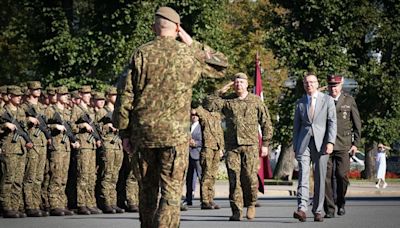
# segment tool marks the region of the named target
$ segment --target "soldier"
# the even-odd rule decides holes
[[[72,91],[71,94],[71,100],[74,106],[75,105],[79,105],[81,101],[79,94],[79,91],[75,90],[76,91]]]
[[[360,144],[361,138],[361,122],[359,112],[357,106],[353,97],[347,94],[342,92],[342,88],[344,79],[341,75],[330,75],[327,79],[328,83],[329,95],[332,96],[335,102],[337,118],[337,134],[336,141],[333,148],[333,152],[328,160],[326,181],[324,209],[325,211],[325,218],[331,218],[335,216],[335,207],[333,187],[334,184],[336,185],[336,192],[337,198],[336,203],[338,208],[337,215],[345,215],[345,197],[349,183],[348,174],[350,170],[350,156],[353,156],[357,152],[357,148]],[[334,179],[336,183],[331,183]],[[334,175],[337,178],[333,178]]]
[[[50,176],[49,172],[50,170],[49,163],[49,159],[50,155],[48,150],[47,158],[45,166],[44,178],[42,186],[42,198],[43,204],[42,208],[46,211],[49,211],[50,207],[49,198],[49,193],[48,189],[50,181]],[[46,93],[43,94],[44,98],[42,103],[46,108],[57,103],[57,99],[56,88],[54,87],[49,87],[46,89]]]
[[[100,159],[102,169],[100,172],[100,180],[101,190],[100,197],[104,202],[103,213],[124,213],[125,211],[117,206],[117,198],[116,183],[117,185],[119,171],[121,167],[123,158],[122,146],[122,142],[118,134],[118,130],[112,125],[112,113],[114,108],[112,104],[108,104],[107,107],[104,107],[105,101],[105,95],[99,92],[94,95],[96,114],[96,121],[101,125],[104,147],[104,152],[100,155]]]
[[[49,126],[51,130],[52,138],[56,149],[50,153],[49,163],[50,179],[48,190],[49,194],[50,215],[55,216],[73,215],[74,213],[67,208],[67,198],[65,192],[68,176],[68,172],[70,157],[71,146],[75,148],[79,148],[79,142],[71,138],[72,131],[69,125],[67,125],[70,121],[71,115],[71,111],[67,109],[68,101],[68,87],[62,86],[56,90],[57,98],[57,103],[47,108],[46,114],[49,118]]]
[[[93,109],[90,105],[91,99],[91,87],[86,85],[79,90],[79,92],[81,99],[81,103],[73,107],[72,112],[72,123],[80,143],[80,148],[77,152],[77,157],[76,155],[77,163],[77,198],[78,214],[86,215],[93,214],[98,214],[102,212],[97,207],[95,195],[96,177],[96,149],[102,146],[100,139],[93,138],[93,132],[95,132],[93,121],[95,118],[95,114]]]
[[[23,188],[26,212],[27,216],[32,217],[48,216],[48,212],[39,210],[42,203],[42,198],[41,189],[44,176],[46,160],[47,160],[47,140],[45,134],[49,134],[46,123],[43,117],[45,108],[39,101],[39,97],[41,96],[41,83],[38,81],[31,81],[27,83],[28,89],[27,93],[28,95],[26,100],[21,106],[28,117],[28,128],[29,136],[32,140],[35,146],[35,147],[27,151],[25,174]]]
[[[200,154],[200,161],[202,169],[201,186],[201,209],[220,209],[219,205],[215,204],[214,200],[215,192],[215,182],[217,175],[219,167],[220,158],[222,157],[224,148],[224,139],[223,130],[221,124],[221,114],[218,112],[210,112],[202,107],[195,108],[195,112],[199,117],[200,121],[203,131],[203,147]],[[204,107],[207,107],[207,102],[204,102]]]
[[[189,116],[193,84],[197,82],[202,74],[217,77],[223,77],[227,64],[220,59],[226,60],[222,54],[215,53],[212,49],[193,40],[180,26],[180,17],[174,10],[168,7],[162,7],[157,10],[153,29],[157,36],[153,41],[142,46],[134,52],[131,62],[131,70],[125,78],[121,89],[120,104],[114,113],[116,126],[122,130],[124,150],[129,151],[134,151],[139,160],[140,171],[139,182],[139,208],[141,227],[178,227],[180,219],[180,201],[188,159],[188,142]],[[159,188],[161,186],[161,197],[157,206]],[[179,36],[182,42],[175,40]]]
[[[247,207],[247,212],[246,217],[252,220],[255,216],[255,205],[257,200],[258,186],[258,181],[257,177],[259,162],[259,138],[258,140],[259,129],[258,125],[261,125],[262,139],[262,156],[267,156],[268,152],[268,146],[272,136],[272,126],[268,110],[259,97],[247,91],[248,83],[246,74],[242,73],[237,73],[234,77],[234,82],[230,83],[221,90],[222,94],[226,92],[230,85],[234,85],[235,93],[223,97],[223,99],[219,98],[211,98],[210,103],[210,111],[216,111],[220,110],[225,116],[227,131],[225,143],[227,152],[226,155],[226,163],[230,185],[229,196],[231,208],[233,214],[229,220],[234,221],[241,221],[243,206]]]
[[[1,86],[0,89],[0,108],[4,106],[7,102],[8,101],[7,90],[7,86]]]
[[[26,118],[24,110],[20,107],[21,99],[23,94],[20,87],[16,86],[8,86],[7,90],[9,101],[5,106],[0,109],[0,127],[4,132],[0,135],[1,155],[1,160],[2,177],[0,185],[0,192],[3,210],[3,217],[8,218],[17,218],[26,217],[26,214],[18,211],[23,204],[22,191],[22,187],[25,167],[26,155],[26,150],[33,148],[33,144],[24,128]]]

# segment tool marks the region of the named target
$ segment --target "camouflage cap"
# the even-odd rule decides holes
[[[2,94],[6,94],[7,92],[7,86],[5,85],[3,86],[1,86],[0,89],[0,93]]]
[[[244,73],[240,72],[238,74],[237,72],[234,76],[234,80],[237,79],[244,79],[248,80],[248,76]]]
[[[180,24],[180,17],[178,13],[173,9],[169,7],[160,7],[155,14],[158,16],[160,16],[170,21],[175,23]]]
[[[100,92],[95,92],[93,96],[95,100],[104,100],[105,98],[105,97],[104,93]]]
[[[77,99],[79,99],[80,98],[79,93],[77,90],[75,90],[71,92],[71,97]]]
[[[16,96],[21,96],[25,94],[22,91],[21,87],[13,85],[12,86],[8,86],[7,88],[7,92],[8,94],[12,94]]]
[[[33,90],[38,89],[42,89],[42,87],[40,81],[31,81],[27,82],[27,85],[28,89],[32,89]]]
[[[84,93],[90,93],[92,90],[90,85],[83,85],[79,90],[79,92]]]
[[[56,89],[58,88],[54,87],[48,87],[47,90],[47,94],[50,95],[56,95]]]
[[[117,92],[117,88],[113,86],[109,87],[106,91],[106,95],[117,95],[118,93]]]
[[[57,88],[56,93],[61,95],[62,94],[69,94],[68,89],[66,86],[61,86]]]

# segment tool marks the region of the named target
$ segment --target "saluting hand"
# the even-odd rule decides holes
[[[193,40],[189,34],[179,25],[177,25],[178,27],[178,35],[182,41],[183,42],[189,46],[193,43]]]

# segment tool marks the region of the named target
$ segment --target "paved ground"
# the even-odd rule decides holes
[[[348,199],[346,208],[348,213],[344,216],[338,217],[331,219],[325,219],[323,223],[314,222],[310,211],[306,222],[302,223],[297,220],[292,218],[293,212],[296,207],[296,201],[294,197],[268,197],[260,199],[261,207],[257,208],[257,216],[254,220],[250,221],[246,219],[240,222],[229,222],[228,219],[231,214],[228,201],[226,198],[215,201],[223,208],[219,210],[200,210],[197,203],[187,211],[181,213],[181,227],[186,228],[241,228],[245,227],[258,228],[264,227],[277,228],[298,228],[296,227],[319,228],[329,227],[336,228],[341,227],[345,228],[350,227],[375,228],[380,227],[385,228],[398,227],[400,223],[400,197],[355,197]],[[115,215],[102,215],[58,217],[36,218],[12,219],[4,219],[0,218],[0,227],[3,228],[96,228],[131,228],[140,227],[137,213],[126,213]]]
[[[222,227],[236,228],[249,227],[253,228],[262,227],[280,228],[293,227],[361,227],[365,228],[388,227],[398,227],[400,223],[400,182],[390,183],[386,189],[377,190],[374,186],[374,182],[352,182],[349,188],[349,195],[346,208],[348,213],[345,216],[327,219],[322,223],[313,222],[312,214],[308,211],[308,219],[306,223],[301,223],[292,218],[293,212],[296,208],[296,199],[293,195],[296,189],[297,183],[295,183],[291,186],[273,185],[266,185],[266,194],[258,196],[261,207],[257,209],[257,216],[252,222],[245,219],[240,222],[229,222],[228,219],[231,214],[228,198],[228,183],[225,181],[218,181],[216,185],[216,202],[223,207],[221,210],[201,210],[199,206],[198,191],[195,196],[194,206],[190,207],[188,211],[182,212],[181,221],[181,227],[198,228],[211,227],[224,228]],[[124,213],[126,214],[81,216],[79,215],[64,217],[31,218],[15,219],[6,219],[0,218],[0,228],[83,228],[125,228],[140,227],[137,213]]]

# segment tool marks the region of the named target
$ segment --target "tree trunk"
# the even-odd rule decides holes
[[[274,179],[288,180],[291,181],[292,179],[293,172],[294,168],[294,160],[295,160],[293,148],[292,144],[288,144],[290,145],[282,145],[282,149],[275,169],[274,172]]]
[[[365,144],[365,168],[363,172],[363,178],[368,179],[374,179],[375,177],[375,151],[377,150],[376,143],[374,142],[370,142]]]

